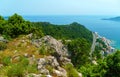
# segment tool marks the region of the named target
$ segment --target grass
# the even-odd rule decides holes
[[[70,77],[79,77],[77,70],[74,68],[72,64],[67,64],[66,63],[65,68],[67,71],[67,76]]]
[[[27,73],[38,73],[37,66],[36,66],[37,64],[36,63],[32,64],[29,64],[29,60],[27,59],[30,57],[32,57],[34,54],[36,61],[39,58],[44,57],[44,55],[39,54],[39,47],[38,49],[35,45],[31,44],[30,39],[29,39],[24,35],[22,35],[17,38],[13,39],[8,42],[6,46],[8,46],[1,52],[0,53],[0,64],[4,65],[1,67],[0,68],[0,77],[16,77],[14,76],[24,77],[24,74]],[[24,55],[27,54],[28,56],[28,58],[27,57],[26,59]]]

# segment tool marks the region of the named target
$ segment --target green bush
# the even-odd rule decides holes
[[[98,60],[97,63],[99,64],[96,65],[92,64],[88,64],[84,65],[77,70],[80,72],[81,72],[83,77],[111,77],[109,76],[105,76],[105,74],[107,71],[106,72],[107,64],[107,63],[101,59],[102,60]]]
[[[70,77],[79,77],[78,73],[75,68],[74,68],[72,64],[66,64],[65,68],[67,71],[67,76]]]
[[[10,77],[23,77],[24,73],[24,67],[20,64],[12,64],[8,70],[7,72],[7,76]]]
[[[47,46],[43,45],[39,48],[39,54],[42,55],[47,55],[54,54],[54,49],[51,48]]]
[[[42,45],[39,50],[39,54],[44,55],[48,54],[47,53],[47,50],[45,46],[43,45]]]
[[[72,56],[71,57],[71,61],[76,68],[80,68],[81,66],[85,64],[90,63],[89,55],[90,51],[90,44],[86,39],[82,38],[81,39],[79,38],[80,39],[76,39],[69,41],[71,42],[67,42],[69,43],[67,44],[69,52]]]
[[[4,20],[3,17],[0,17],[0,34],[4,35],[6,38],[7,39],[15,38],[19,36],[20,35],[24,34],[24,35],[32,33],[36,36],[33,37],[42,37],[43,35],[42,29],[39,27],[35,27],[31,22],[27,21],[24,20],[23,17],[17,14],[15,14],[11,16],[7,19],[9,20]]]
[[[7,48],[7,47],[6,43],[2,42],[0,42],[0,50],[3,50]]]
[[[37,70],[37,65],[35,64],[31,65],[28,65],[27,68],[27,72],[30,73],[35,73],[39,70]]]
[[[120,77],[120,51],[116,51],[116,53],[109,55],[106,59],[107,67],[106,71],[107,71],[105,75],[105,77],[112,77],[110,76],[115,77]]]
[[[11,64],[11,57],[10,56],[6,56],[2,58],[2,64],[6,66],[10,64]]]
[[[22,64],[23,67],[27,67],[29,64],[29,60],[26,58],[21,56],[20,58],[20,62],[18,63]]]

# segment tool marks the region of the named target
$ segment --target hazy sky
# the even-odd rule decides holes
[[[3,15],[11,15],[15,13],[17,13],[23,15],[120,15],[120,0],[0,0],[0,14]]]

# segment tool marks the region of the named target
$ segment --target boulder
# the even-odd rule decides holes
[[[49,66],[53,68],[53,73],[59,77],[67,77],[67,73],[65,69],[61,67],[60,66],[60,65],[57,60],[54,56],[47,56],[43,58],[40,58],[38,61],[38,69],[42,75],[43,74],[48,75],[49,73],[49,69],[48,71],[46,67]]]
[[[54,56],[49,56],[47,57],[46,58],[47,62],[48,60],[48,64],[49,64],[53,67],[55,68],[59,66],[59,64],[57,60]]]
[[[57,77],[67,77],[62,75],[64,74],[60,71],[54,69],[53,72],[54,75],[55,73]]]
[[[42,39],[32,39],[31,43],[35,45],[37,47],[41,47],[43,45],[46,47],[50,47],[48,48],[53,49],[54,53],[53,51],[54,54],[52,55],[55,56],[58,61],[58,62],[62,62],[64,64],[72,62],[71,61],[69,58],[70,55],[66,46],[65,46],[59,41],[58,41],[52,37],[50,36],[46,36],[44,37],[40,38]]]
[[[9,41],[3,38],[5,37],[0,36],[0,42],[3,42],[7,43]]]
[[[25,77],[44,77],[42,76],[47,77],[53,77],[50,75],[44,75],[31,73],[31,74],[26,75]]]
[[[37,63],[38,63],[38,68],[37,66],[38,70],[40,70],[44,68],[47,62],[46,61],[44,58],[40,58]]]
[[[58,69],[53,69],[53,74],[54,74],[58,77],[67,77],[67,73],[65,69],[61,67],[58,67]]]

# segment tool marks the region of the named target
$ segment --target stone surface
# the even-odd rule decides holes
[[[67,73],[66,70],[61,67],[60,66],[60,65],[57,60],[54,56],[47,56],[43,58],[40,58],[38,61],[38,69],[41,73],[42,74],[47,74],[45,75],[49,74],[49,70],[46,69],[47,66],[49,66],[54,69],[53,72],[55,74],[59,77],[67,77]]]
[[[54,50],[54,55],[57,59],[58,60],[62,62],[64,63],[62,64],[65,64],[69,62],[70,64],[71,60],[68,58],[70,55],[68,53],[67,47],[63,45],[60,41],[58,41],[52,37],[50,36],[46,36],[40,39],[36,39],[32,40],[32,44],[33,44],[37,47],[41,47],[43,45],[47,47],[49,47],[49,48]]]
[[[49,64],[53,67],[58,67],[59,65],[58,61],[57,60],[54,56],[49,56],[45,58],[48,60],[48,64]]]
[[[57,41],[57,40],[50,36],[46,36],[40,39],[32,39],[31,43],[37,47],[39,48],[42,47],[43,44],[44,46],[49,48],[53,50],[54,51],[52,55],[47,56],[47,55],[42,58],[39,58],[37,62],[38,66],[37,67],[41,74],[49,75],[51,71],[47,68],[45,67],[51,67],[49,68],[54,69],[52,70],[53,74],[57,75],[57,77],[67,77],[67,72],[64,68],[60,67],[63,66],[69,63],[73,65],[71,62],[70,58],[69,60],[70,54],[69,55],[68,51],[67,47],[63,45],[61,41]]]
[[[58,67],[58,69],[63,77],[67,77],[67,72],[64,68],[60,67]]]
[[[44,76],[42,75],[40,74],[36,74],[32,73],[25,76],[26,77],[43,77]],[[46,77],[53,77],[50,75],[44,75]]]
[[[3,38],[5,37],[0,36],[0,42],[7,42],[9,41]]]

